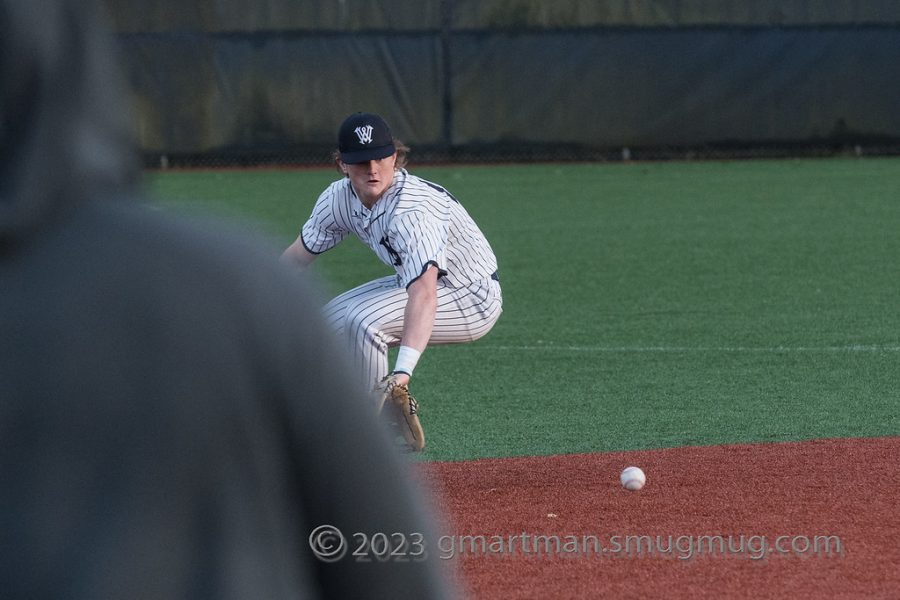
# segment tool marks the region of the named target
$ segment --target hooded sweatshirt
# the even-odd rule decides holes
[[[434,560],[356,561],[353,533],[400,535],[433,543],[430,521],[405,466],[366,407],[364,392],[349,386],[344,357],[337,352],[318,317],[318,295],[307,284],[283,272],[273,248],[232,232],[165,214],[142,203],[129,114],[113,60],[115,56],[89,2],[0,0],[0,557],[0,589],[4,598],[434,598],[447,594]],[[345,533],[344,559],[327,562],[314,556],[309,534],[327,525]]]

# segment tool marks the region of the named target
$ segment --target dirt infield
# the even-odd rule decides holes
[[[435,550],[459,571],[463,588],[471,598],[705,597],[896,598],[900,593],[900,438],[843,439],[790,443],[681,448],[653,451],[482,460],[456,463],[421,464],[422,478],[435,489],[447,522]],[[621,488],[617,475],[627,465],[641,466],[649,478],[645,489],[632,493]]]

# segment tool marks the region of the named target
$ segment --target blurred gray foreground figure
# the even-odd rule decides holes
[[[444,598],[436,552],[427,561],[428,521],[405,467],[373,416],[359,409],[363,391],[344,386],[344,359],[321,341],[330,338],[318,320],[318,299],[274,261],[276,253],[218,229],[178,221],[136,203],[138,171],[110,43],[98,29],[90,3],[0,0],[0,521],[0,594],[5,598]],[[352,556],[363,541],[354,534],[385,535],[397,546],[397,556],[385,562]],[[309,534],[325,524],[342,530],[346,543],[328,528],[313,540],[330,563],[313,555]]]

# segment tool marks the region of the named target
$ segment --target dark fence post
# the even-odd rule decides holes
[[[442,138],[448,152],[453,144],[452,134],[453,128],[453,108],[451,44],[453,21],[453,8],[454,0],[441,0],[441,30],[440,35],[442,76],[443,84],[442,113]]]

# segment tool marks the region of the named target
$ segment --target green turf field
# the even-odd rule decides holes
[[[772,161],[486,166],[411,168],[412,172],[444,185],[460,199],[483,229],[499,257],[505,313],[490,335],[470,345],[430,348],[420,363],[413,384],[428,437],[427,460],[452,460],[491,456],[550,454],[735,442],[900,434],[900,159],[776,160]],[[169,206],[181,207],[188,198],[204,207],[250,220],[285,246],[294,239],[320,191],[338,175],[334,170],[176,172],[148,175],[148,182]],[[356,240],[349,240],[316,262],[332,293],[390,272]]]

